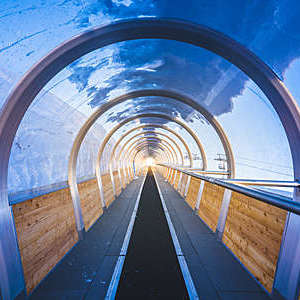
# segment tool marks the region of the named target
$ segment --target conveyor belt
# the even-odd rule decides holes
[[[167,221],[164,213],[157,187],[151,170],[149,170],[142,192],[136,218],[120,280],[116,296],[116,299],[189,299],[184,280],[181,271],[173,244]]]

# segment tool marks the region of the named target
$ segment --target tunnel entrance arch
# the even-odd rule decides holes
[[[80,199],[77,184],[76,171],[77,159],[81,144],[88,131],[98,118],[100,118],[106,111],[123,102],[130,99],[149,96],[158,96],[177,100],[190,106],[202,114],[215,130],[224,148],[227,161],[227,166],[230,177],[234,177],[235,173],[235,169],[233,152],[229,141],[222,127],[216,119],[203,107],[191,98],[173,91],[161,90],[154,90],[149,89],[145,90],[140,90],[131,92],[115,98],[99,107],[87,120],[81,128],[74,141],[69,159],[68,170],[68,180],[74,205],[74,210],[76,211],[75,216],[78,232],[83,231],[83,222],[80,210]],[[207,166],[207,162],[204,149],[196,134],[190,129],[189,133],[197,143],[202,159],[204,170]],[[181,126],[187,130],[185,123],[181,122]],[[99,189],[101,185],[99,181]],[[102,191],[100,191],[101,195]]]
[[[190,163],[190,167],[194,166],[193,165],[193,161],[191,152],[187,144],[181,136],[175,131],[171,129],[164,125],[154,124],[142,124],[144,125],[140,125],[131,129],[125,133],[119,138],[114,146],[112,153],[110,157],[110,160],[111,162],[115,154],[116,150],[118,146],[122,141],[125,138],[131,133],[134,131],[141,129],[154,128],[163,129],[171,133],[179,139],[184,146],[188,154]]]
[[[128,139],[121,148],[119,154],[117,162],[117,169],[119,170],[121,166],[123,168],[125,161],[125,156],[123,152],[126,147],[131,141],[137,137],[139,137],[145,139],[153,138],[154,137],[160,139],[161,136],[168,140],[169,140],[174,144],[178,151],[181,159],[182,165],[184,164],[184,157],[183,153],[181,149],[174,139],[168,136],[167,134],[155,131],[149,131],[151,130],[147,131],[140,132],[131,137],[131,139]],[[109,168],[111,175],[112,173],[112,159],[110,159],[109,164]],[[111,176],[112,183],[114,181],[113,176]],[[130,146],[129,145],[127,151],[129,151]],[[120,159],[123,154],[123,160]],[[117,142],[115,146],[118,144]]]
[[[144,113],[142,114],[138,114],[134,116],[128,118],[119,123],[113,128],[107,134],[102,142],[98,152],[96,164],[96,175],[101,196],[103,200],[103,190],[101,176],[101,169],[100,167],[102,155],[104,151],[106,144],[116,131],[125,125],[134,120],[141,118],[159,118],[174,122],[186,129],[196,142],[199,149],[200,153],[204,153],[202,145],[199,139],[191,129],[184,123],[178,119],[170,116],[166,114],[156,113]],[[76,192],[74,200],[78,203],[78,214],[80,214],[80,199],[76,180],[70,182],[70,189],[72,193],[72,189]],[[79,218],[78,220],[76,220],[78,228],[82,231],[84,227],[82,222]],[[206,170],[206,159],[204,155],[205,160],[203,160],[203,169]],[[72,179],[77,178],[73,176]]]
[[[187,144],[181,136],[174,130],[164,125],[149,123],[151,124],[146,124],[140,125],[131,129],[126,132],[119,138],[115,144],[111,154],[110,157],[109,164],[110,174],[112,171],[112,162],[114,158],[116,150],[118,146],[122,141],[125,138],[131,133],[137,130],[142,129],[152,128],[155,129],[155,128],[162,129],[166,130],[166,131],[171,133],[179,139],[184,146],[187,152],[189,159],[191,169],[193,166],[193,161],[192,154]],[[121,183],[121,176],[119,168],[118,169],[119,179]],[[125,145],[124,145],[119,152],[119,156],[123,149]],[[118,167],[120,164],[118,160],[117,165]]]

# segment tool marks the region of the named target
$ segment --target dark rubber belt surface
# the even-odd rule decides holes
[[[142,192],[136,218],[131,237],[116,296],[116,299],[173,299],[189,299],[178,261],[161,202],[157,187],[151,170],[149,170]]]

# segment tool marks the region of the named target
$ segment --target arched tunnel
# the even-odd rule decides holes
[[[281,299],[300,299],[300,90],[297,83],[300,71],[299,56],[299,26],[300,6],[297,1],[289,1],[295,9],[275,1],[229,1],[225,4],[220,1],[143,1],[46,1],[3,1],[0,5],[0,230],[0,299]]]

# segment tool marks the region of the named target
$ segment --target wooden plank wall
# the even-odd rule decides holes
[[[230,204],[223,238],[223,242],[227,245],[246,267],[263,285],[271,293],[279,253],[282,235],[284,229],[286,216],[286,211],[270,205],[261,202],[252,198],[233,192]]]
[[[188,192],[185,200],[190,206],[193,210],[195,209],[198,193],[200,187],[200,183],[201,181],[199,179],[192,177],[190,183],[188,190]]]
[[[76,229],[71,196],[68,187],[51,193],[40,196],[12,206],[23,267],[27,291],[29,294],[62,258],[75,244],[78,240],[78,235]]]
[[[117,197],[119,194],[120,196],[120,194],[122,190],[121,184],[119,178],[118,171],[114,171],[113,174],[114,181],[116,192]]]
[[[78,184],[79,193],[80,197],[80,201],[82,212],[85,228],[86,232],[87,231],[103,213],[103,211],[100,196],[100,192],[98,186],[97,179],[91,179],[93,180],[86,181]]]
[[[78,240],[78,236],[75,223],[73,205],[69,189],[65,188],[60,190],[43,195],[12,206],[16,229],[24,273],[28,295],[75,244]],[[98,185],[96,178],[79,184],[78,186],[85,229],[88,230],[92,225],[103,213]],[[105,202],[108,207],[114,199],[110,174],[103,174],[102,179]],[[114,171],[117,195],[121,193],[121,185],[119,181],[118,172]]]
[[[224,192],[224,188],[208,182],[205,182],[202,197],[200,202],[200,206],[198,212],[198,214],[205,223],[209,226],[211,230],[215,232],[217,225]]]
[[[114,200],[113,188],[110,175],[109,173],[108,173],[101,176],[103,189],[104,196],[104,200],[107,208]]]

